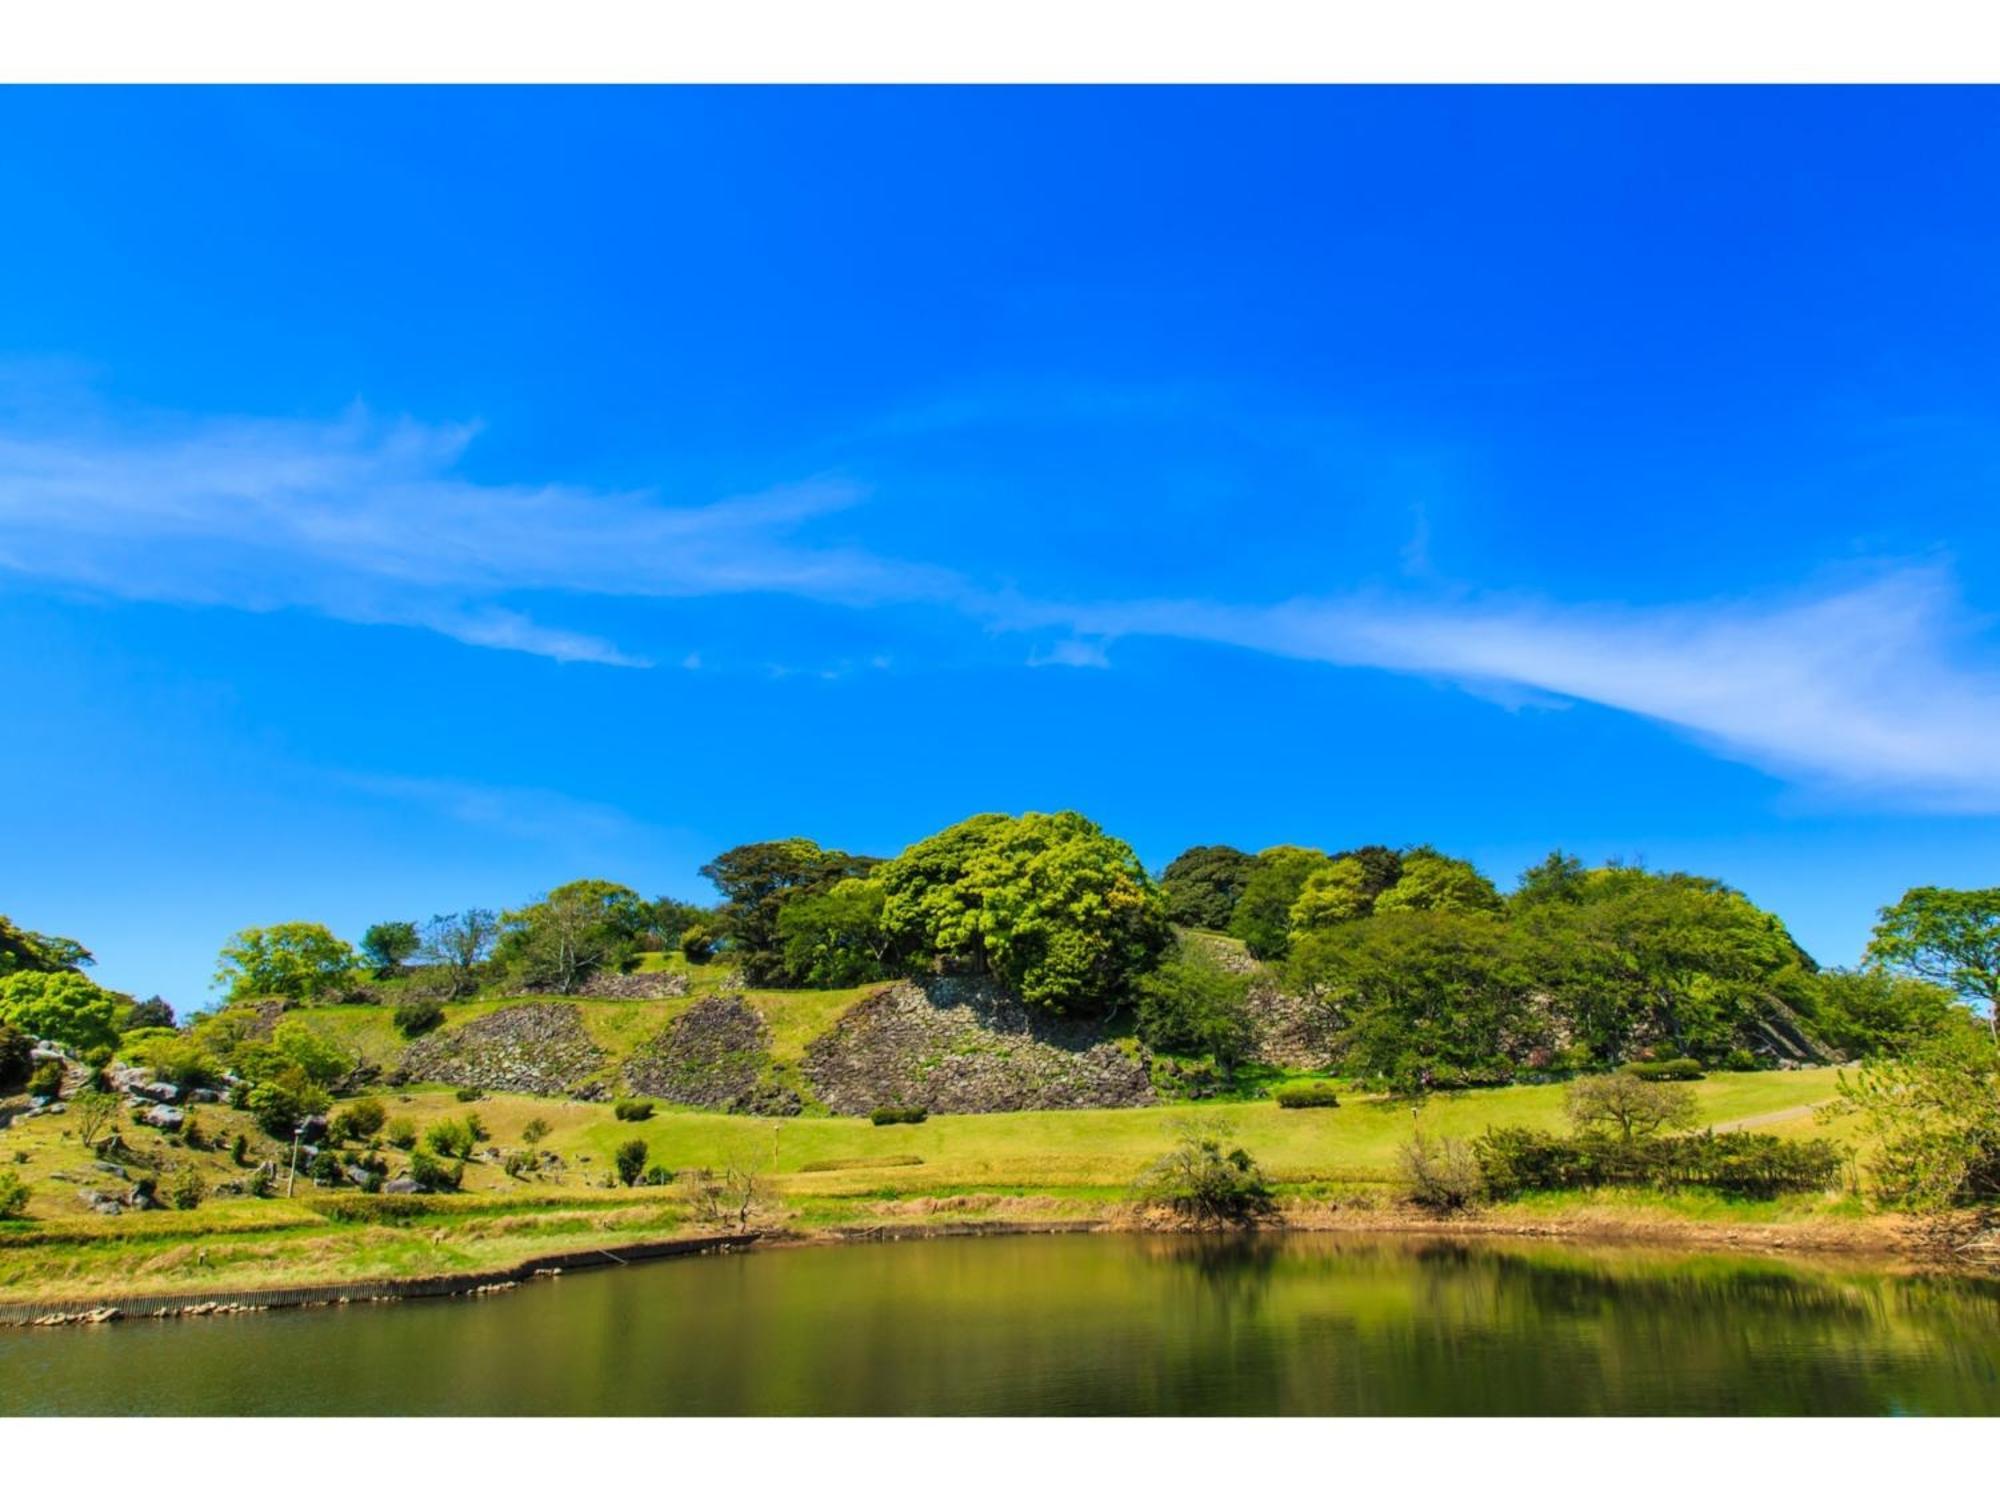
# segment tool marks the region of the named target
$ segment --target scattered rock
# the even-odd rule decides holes
[[[403,1053],[400,1071],[410,1079],[445,1083],[493,1091],[549,1096],[602,1097],[603,1085],[594,1081],[608,1060],[584,1029],[580,1009],[572,1004],[542,1003],[513,1006],[444,1032],[414,1041]]]
[[[160,1103],[141,1113],[139,1117],[141,1122],[163,1131],[172,1132],[179,1131],[185,1123],[186,1117],[184,1110]]]
[[[642,1000],[680,997],[688,993],[689,977],[684,973],[656,973],[613,974],[609,973],[593,975],[569,992],[573,996],[585,998]],[[552,990],[527,988],[526,993],[556,993]]]
[[[919,1106],[938,1113],[985,1113],[1017,1110],[1139,1106],[1156,1102],[1144,1058],[1105,1041],[1098,1027],[1034,1011],[990,982],[964,978],[891,985],[857,1004],[831,1030],[808,1045],[803,1070],[821,1101],[837,1114],[864,1114],[883,1105]]]
[[[405,1195],[421,1193],[425,1190],[414,1179],[407,1177],[398,1177],[384,1181],[381,1190],[384,1194],[395,1195]]]

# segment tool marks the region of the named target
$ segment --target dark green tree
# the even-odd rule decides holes
[[[0,915],[0,977],[17,972],[53,972],[90,967],[94,962],[93,954],[73,939],[42,934],[19,927],[4,915]]]
[[[538,902],[504,914],[496,953],[524,987],[569,995],[594,973],[620,971],[633,957],[650,918],[648,905],[630,888],[603,880],[578,880],[556,888]]]
[[[880,861],[871,857],[824,849],[808,838],[792,838],[736,846],[702,866],[701,874],[715,885],[723,899],[713,918],[748,983],[755,985],[785,984],[789,979],[778,918],[786,903],[799,896],[825,890],[842,880],[866,876]]]
[[[1249,975],[1225,968],[1209,950],[1197,943],[1183,942],[1155,971],[1138,980],[1136,1026],[1140,1039],[1158,1052],[1212,1057],[1226,1079],[1251,1054],[1256,1031],[1248,1007]]]
[[[779,922],[785,977],[792,984],[845,988],[885,977],[895,946],[882,921],[887,892],[878,880],[849,878],[823,890],[796,895],[780,909]]]
[[[360,951],[369,961],[379,978],[393,977],[408,960],[418,952],[422,942],[416,924],[408,921],[391,921],[372,924],[363,934]]]
[[[1180,926],[1219,931],[1226,930],[1255,862],[1253,856],[1227,845],[1192,846],[1164,867],[1160,883],[1166,899],[1169,920]]]

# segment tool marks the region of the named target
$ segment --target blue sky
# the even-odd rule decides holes
[[[10,792],[0,911],[92,945],[105,982],[200,1004],[216,947],[239,925],[313,917],[353,937],[371,920],[514,902],[582,874],[700,898],[699,863],[733,842],[794,833],[883,854],[975,810],[1080,807],[1159,865],[1190,842],[1438,842],[1507,880],[1551,846],[1719,874],[1780,911],[1822,961],[1853,961],[1876,908],[1913,883],[1992,884],[2000,781],[2000,505],[2000,122],[1991,92],[1839,89],[821,90],[0,91],[0,772]]]

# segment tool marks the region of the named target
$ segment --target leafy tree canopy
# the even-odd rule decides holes
[[[651,921],[651,907],[630,888],[610,881],[587,879],[560,885],[539,901],[504,914],[496,952],[526,986],[568,994],[594,973],[622,968],[637,951],[638,940]]]
[[[1289,937],[1294,943],[1301,934],[1369,916],[1376,907],[1376,892],[1371,889],[1370,873],[1358,858],[1350,855],[1338,858],[1308,875],[1289,913]]]
[[[885,976],[893,944],[881,921],[888,894],[879,879],[847,878],[824,890],[799,893],[781,907],[778,920],[786,979],[795,984],[838,988],[862,984]]]
[[[845,879],[866,876],[881,860],[825,849],[806,837],[745,844],[720,854],[701,869],[701,874],[716,886],[723,899],[713,918],[749,983],[756,984],[783,983],[788,975],[778,917],[787,902],[799,895],[824,890]]]
[[[390,921],[373,924],[363,934],[360,950],[381,977],[390,977],[419,951],[421,940],[416,923],[407,921]]]
[[[21,972],[54,972],[88,967],[94,963],[93,955],[74,939],[43,934],[19,927],[0,913],[0,976]]]
[[[1880,968],[1874,969],[1821,971],[1811,1018],[1821,1041],[1854,1059],[1904,1053],[1956,1021],[1965,1024],[1965,1013],[1951,990],[1928,981]]]
[[[1386,913],[1397,911],[1499,912],[1503,904],[1495,886],[1467,861],[1454,859],[1429,849],[1420,849],[1406,854],[1401,860],[1401,872],[1395,884],[1376,898],[1375,911]]]
[[[1996,1040],[2000,1040],[2000,887],[1964,890],[1921,886],[1907,891],[1901,900],[1881,912],[1866,954],[1871,963],[1945,985],[1971,1004],[1983,1007]]]
[[[100,1047],[115,1046],[118,1036],[117,1022],[130,998],[105,990],[85,976],[71,970],[19,971],[0,978],[0,1021],[28,1035],[61,1044],[77,1053]]]
[[[1166,898],[1169,919],[1178,925],[1219,931],[1226,930],[1255,862],[1253,856],[1227,845],[1206,845],[1189,848],[1164,867],[1160,883]]]
[[[1225,968],[1207,947],[1197,942],[1182,942],[1157,969],[1139,980],[1136,1028],[1141,1039],[1154,1050],[1169,1053],[1212,1056],[1227,1077],[1250,1053],[1256,1036],[1247,1003],[1250,975]]]
[[[885,892],[883,926],[899,951],[948,969],[992,973],[1028,1002],[1061,1012],[1092,1012],[1114,1007],[1125,998],[1135,980],[1153,967],[1172,940],[1165,900],[1130,848],[1079,813],[980,814],[914,845],[877,871]]]
[[[1263,959],[1282,958],[1289,948],[1292,910],[1311,874],[1333,862],[1320,850],[1282,844],[1259,852],[1229,925],[1229,933],[1244,942],[1254,956]]]
[[[224,947],[219,958],[216,981],[231,1001],[269,995],[303,1002],[320,999],[344,989],[359,964],[359,957],[348,943],[334,936],[324,925],[308,922],[292,922],[242,930]]]

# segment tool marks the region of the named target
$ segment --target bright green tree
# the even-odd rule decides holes
[[[2000,1044],[2000,888],[1960,889],[1921,887],[1908,890],[1899,902],[1882,910],[1866,954],[1871,963],[1943,984],[1976,1007],[1983,1008],[1995,1042]]]
[[[1397,911],[1498,912],[1503,904],[1496,887],[1469,862],[1448,857],[1431,850],[1417,850],[1403,856],[1399,880],[1375,900],[1375,911],[1382,913]]]
[[[789,979],[784,937],[779,926],[781,912],[792,900],[829,889],[842,880],[866,876],[881,861],[824,848],[807,838],[791,838],[740,845],[724,852],[702,867],[701,874],[715,885],[723,898],[712,919],[750,984],[783,984]]]
[[[596,972],[619,970],[637,953],[638,941],[653,919],[649,905],[630,888],[603,880],[580,880],[555,888],[539,901],[504,914],[497,955],[526,987],[569,994]]]
[[[848,878],[823,891],[802,894],[783,905],[778,920],[786,976],[791,983],[830,987],[853,986],[883,977],[894,945],[882,922],[887,892],[879,880]]]
[[[1368,916],[1374,908],[1377,896],[1370,891],[1368,871],[1358,859],[1346,855],[1308,875],[1289,913],[1290,938],[1294,942],[1304,933]]]
[[[94,959],[90,952],[73,939],[43,934],[18,927],[5,914],[0,914],[0,977],[19,972],[52,972],[77,969],[93,965]]]
[[[222,950],[215,979],[231,1001],[268,996],[312,1002],[343,990],[361,963],[353,948],[319,923],[291,922],[242,930]]]
[[[77,1053],[117,1045],[117,1022],[130,998],[105,990],[80,973],[62,970],[52,972],[19,971],[0,978],[0,1020],[31,1036],[60,1044]]]
[[[1228,932],[1244,942],[1254,956],[1264,959],[1281,958],[1289,948],[1292,910],[1310,876],[1333,862],[1320,850],[1280,844],[1259,853],[1233,913]]]
[[[1815,977],[1815,1002],[1811,1015],[1813,1028],[1823,1042],[1853,1059],[1905,1053],[1956,1020],[1962,1025],[1966,1016],[1951,989],[1907,974],[1877,968],[1854,970],[1824,970]]]
[[[1162,895],[1129,847],[1077,812],[977,815],[914,845],[876,871],[885,892],[882,926],[909,961],[954,971],[991,973],[1026,1001],[1058,1012],[1089,1013],[1113,1008],[1127,997],[1136,978],[1152,969],[1173,939]]]

